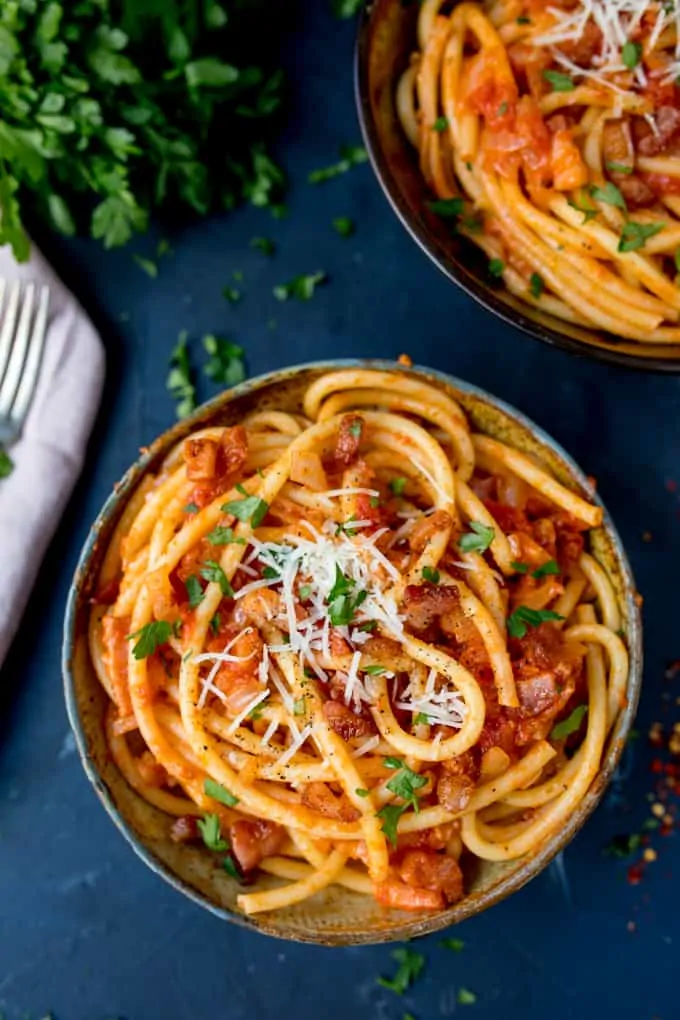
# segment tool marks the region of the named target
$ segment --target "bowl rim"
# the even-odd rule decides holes
[[[112,489],[89,530],[80,553],[66,603],[61,660],[64,693],[68,717],[81,763],[102,805],[129,845],[151,870],[179,892],[214,915],[251,930],[288,941],[331,946],[378,944],[407,940],[441,930],[486,910],[515,892],[539,874],[582,828],[600,801],[618,765],[637,710],[642,680],[642,617],[634,596],[636,589],[633,574],[620,537],[607,510],[583,471],[561,445],[522,412],[477,386],[440,371],[417,365],[407,367],[382,359],[358,359],[350,358],[309,362],[264,373],[222,392],[161,434],[141,454]],[[608,739],[608,748],[595,779],[567,824],[551,836],[536,854],[489,888],[438,913],[418,915],[393,928],[350,935],[330,930],[313,933],[289,929],[280,930],[268,920],[269,915],[250,917],[218,905],[175,873],[143,843],[131,824],[123,817],[89,753],[85,729],[82,723],[73,667],[79,635],[76,626],[81,606],[81,587],[88,574],[102,529],[117,515],[152,463],[191,431],[235,401],[274,384],[280,384],[311,371],[333,371],[359,368],[403,373],[451,387],[493,406],[551,451],[567,468],[571,477],[603,511],[602,525],[614,550],[624,584],[629,662],[626,702]]]
[[[656,358],[648,354],[636,355],[608,348],[601,348],[569,336],[552,326],[539,324],[520,311],[514,310],[497,296],[491,288],[475,277],[464,275],[455,259],[438,245],[420,220],[416,219],[404,199],[382,149],[371,107],[368,69],[373,12],[376,5],[375,0],[368,0],[360,14],[354,51],[354,85],[355,101],[361,132],[373,171],[388,202],[403,227],[419,247],[445,276],[484,309],[531,338],[552,347],[556,347],[578,357],[589,359],[628,370],[668,375],[680,374],[680,357],[673,359]]]

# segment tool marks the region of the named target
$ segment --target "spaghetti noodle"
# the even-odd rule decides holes
[[[490,275],[501,278],[512,294],[558,318],[644,343],[679,344],[680,290],[677,285],[680,255],[680,5],[674,0],[489,0],[452,4],[444,0],[423,0],[418,17],[418,51],[397,85],[397,111],[406,134],[419,153],[421,171],[438,200],[429,204],[434,212],[453,219],[457,229],[487,253]]]
[[[156,476],[146,476],[124,511],[104,559],[90,625],[90,654],[108,696],[107,737],[112,757],[133,789],[168,815],[172,839],[203,841],[239,882],[260,870],[285,882],[273,889],[240,890],[238,904],[247,914],[297,903],[333,883],[374,896],[382,906],[435,911],[463,896],[466,859],[508,860],[533,851],[573,812],[597,773],[609,728],[625,698],[627,663],[615,594],[604,570],[584,548],[584,536],[601,522],[601,510],[562,485],[535,460],[487,436],[471,434],[463,411],[448,395],[416,378],[359,368],[323,374],[307,388],[300,414],[266,410],[250,413],[239,426],[202,428],[170,452]]]

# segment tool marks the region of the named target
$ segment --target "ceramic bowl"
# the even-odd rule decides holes
[[[305,365],[260,376],[222,394],[158,438],[117,484],[90,531],[76,571],[67,606],[63,651],[63,670],[67,707],[83,766],[105,809],[137,854],[175,889],[220,917],[267,934],[297,941],[333,945],[374,943],[413,938],[450,925],[478,913],[520,888],[540,872],[577,832],[595,808],[616,767],[635,713],[641,680],[641,632],[633,579],[620,539],[605,510],[603,525],[591,533],[591,551],[607,572],[617,593],[630,655],[630,671],[626,702],[612,731],[598,777],[567,825],[555,834],[532,856],[504,864],[477,863],[470,878],[466,898],[443,912],[420,915],[382,909],[371,898],[335,887],[305,902],[276,913],[245,917],[236,909],[237,886],[214,861],[214,856],[198,847],[173,843],[169,835],[171,819],[138,796],[120,775],[107,750],[103,723],[107,698],[96,677],[88,652],[87,627],[91,596],[96,589],[98,574],[112,532],[131,495],[147,471],[153,472],[172,447],[193,430],[210,425],[235,423],[255,408],[275,407],[299,412],[304,391],[320,374],[340,368],[364,366],[403,373],[423,380],[451,395],[465,410],[475,430],[482,431],[540,459],[566,485],[596,503],[600,501],[580,469],[550,437],[509,406],[473,386],[437,372],[407,368],[384,362],[338,361]],[[261,877],[262,888],[277,882],[269,876]]]
[[[363,136],[374,171],[394,211],[407,231],[444,274],[486,309],[533,338],[576,354],[631,368],[670,373],[680,373],[680,345],[653,345],[618,339],[602,331],[585,329],[550,316],[516,298],[499,282],[490,278],[487,257],[472,243],[452,235],[449,222],[429,211],[427,203],[432,197],[419,170],[416,153],[408,141],[398,120],[394,100],[396,84],[415,47],[416,26],[419,4],[393,0],[369,0],[361,16],[356,53],[356,100]]]

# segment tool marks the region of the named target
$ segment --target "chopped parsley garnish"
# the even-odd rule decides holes
[[[474,1005],[477,1001],[477,995],[472,991],[462,986],[458,991],[456,1000],[459,1005]]]
[[[460,196],[448,199],[442,199],[431,201],[427,203],[430,210],[434,213],[444,218],[457,217],[463,213],[464,209],[464,201]]]
[[[351,146],[345,145],[340,147],[340,160],[334,164],[311,172],[308,177],[309,183],[316,184],[330,180],[347,172],[355,166],[366,163],[369,155],[363,146]]]
[[[531,24],[531,18],[526,16],[521,16],[516,18],[516,23],[520,25],[524,25]]]
[[[618,251],[624,253],[638,250],[645,246],[646,240],[654,236],[662,230],[667,225],[663,222],[645,224],[633,221],[628,221],[624,226],[621,234],[618,246]]]
[[[642,46],[638,43],[628,40],[623,45],[621,53],[622,61],[625,67],[632,70],[639,64],[642,56]]]
[[[380,505],[380,498],[377,496],[371,496],[369,499],[369,504],[371,508],[378,508]]]
[[[329,620],[333,626],[341,626],[348,625],[352,620],[356,611],[368,596],[366,590],[360,590],[357,594],[353,595],[354,582],[347,578],[336,563],[336,573],[334,582],[327,599]]]
[[[218,526],[206,535],[207,541],[214,545],[223,545],[234,544],[245,545],[246,541],[244,538],[236,537],[234,531],[231,527]]]
[[[229,843],[221,837],[220,822],[218,815],[210,813],[205,815],[203,819],[197,819],[197,826],[202,836],[205,846],[210,850],[216,852],[222,852],[229,849]]]
[[[458,544],[462,552],[475,552],[482,553],[488,549],[493,541],[495,536],[495,532],[494,528],[477,521],[470,521],[469,524],[470,531],[460,537]]]
[[[460,223],[467,231],[474,234],[479,233],[483,230],[483,222],[480,217],[470,216],[465,216],[461,218]]]
[[[582,199],[580,203],[575,200],[567,199],[568,205],[583,214],[583,224],[588,223],[591,219],[596,218],[599,212],[598,208],[587,203]]]
[[[228,284],[223,287],[221,292],[223,297],[231,304],[236,304],[240,301],[242,296],[241,291]]]
[[[209,624],[212,634],[216,636],[219,631],[221,620],[220,613],[216,613],[211,619]]]
[[[197,504],[193,502],[187,504],[182,508],[184,513],[191,514],[195,514],[199,512],[199,508]]]
[[[208,560],[201,570],[201,576],[207,581],[217,583],[224,597],[233,598],[234,594],[233,589],[222,568],[217,562]]]
[[[497,278],[502,276],[505,268],[505,263],[500,258],[494,258],[489,261],[488,268],[490,275]]]
[[[419,725],[421,724],[426,725],[430,725],[430,720],[427,714],[420,712],[416,714],[414,720],[414,724]]]
[[[194,609],[203,601],[204,593],[202,586],[198,577],[191,575],[185,582],[185,587],[190,608]]]
[[[524,574],[528,572],[529,568],[528,564],[523,563],[518,561],[511,561],[511,566],[517,573]]]
[[[295,277],[287,283],[278,285],[273,288],[274,297],[282,303],[292,297],[302,301],[309,301],[314,295],[316,288],[327,280],[327,274],[323,271],[318,271],[314,273]]]
[[[436,569],[429,566],[422,567],[422,576],[425,581],[435,585],[439,584],[440,578],[440,572]]]
[[[548,69],[543,71],[543,77],[549,82],[554,92],[564,92],[574,90],[575,85],[571,77],[564,73]]]
[[[360,438],[362,434],[363,428],[363,420],[354,420],[350,425],[348,430],[351,435],[355,438]]]
[[[591,192],[594,199],[621,209],[627,211],[626,202],[619,188],[611,182],[607,182],[603,187],[592,187]]]
[[[363,632],[373,632],[378,627],[377,621],[373,620],[374,621],[368,621],[360,625],[359,630]]]
[[[311,595],[313,590],[311,584],[305,584],[300,586],[299,591],[299,597],[304,600],[308,599]]]
[[[196,408],[196,393],[187,345],[188,335],[187,331],[182,331],[179,335],[177,343],[170,356],[170,371],[167,377],[166,385],[172,397],[176,402],[176,414],[179,420],[189,415]]]
[[[133,260],[150,278],[155,279],[158,275],[158,266],[153,260],[146,258],[138,254],[133,254]]]
[[[345,238],[351,237],[355,232],[355,224],[349,217],[338,217],[332,220],[333,229],[342,237]]]
[[[404,994],[415,980],[419,978],[424,968],[426,960],[423,954],[415,952],[407,947],[399,947],[390,954],[399,966],[393,978],[378,977],[379,985],[400,995]]]
[[[439,133],[443,133],[448,126],[448,118],[445,116],[439,116],[435,121],[433,125],[433,130]]]
[[[363,798],[370,796],[370,790],[363,788],[359,788],[355,789],[356,796],[357,795]]]
[[[556,740],[561,740],[578,731],[581,725],[583,719],[588,710],[588,706],[584,704],[576,707],[567,718],[557,723],[553,728],[550,734],[551,739]]]
[[[293,714],[297,716],[304,715],[306,710],[306,702],[304,696],[294,701],[293,706]]]
[[[463,940],[456,938],[446,938],[441,940],[441,944],[444,948],[452,950],[454,952],[461,952],[465,945]]]
[[[348,19],[359,13],[363,4],[363,0],[332,0],[332,8],[335,15],[341,19]]]
[[[272,566],[265,566],[262,572],[262,577],[266,579],[279,579],[281,575],[279,570]]]
[[[417,813],[419,810],[419,801],[415,791],[426,785],[428,781],[426,777],[420,775],[409,768],[402,760],[395,757],[387,757],[382,760],[386,767],[396,770],[396,774],[387,784],[387,788],[404,801],[404,807],[412,806]]]
[[[205,374],[214,381],[227,386],[233,386],[243,381],[246,377],[246,371],[244,361],[244,351],[242,347],[226,339],[209,334],[202,337],[202,344],[209,357],[204,369]]]
[[[615,835],[608,845],[604,847],[603,851],[604,855],[619,859],[623,859],[628,857],[640,849],[642,842],[642,837],[640,833],[633,832],[633,833]]]
[[[268,504],[259,497],[249,495],[243,486],[237,484],[236,489],[242,494],[244,498],[227,502],[221,508],[224,513],[229,514],[244,522],[250,522],[252,529],[257,528],[262,523],[269,509]]]
[[[540,298],[544,290],[544,282],[541,276],[535,272],[531,274],[529,282],[530,291],[533,297]]]
[[[680,248],[677,248],[674,254],[674,262],[676,270],[680,273]]]
[[[0,446],[0,478],[6,478],[11,474],[14,468],[14,465],[12,460],[8,453]]]
[[[265,699],[254,706],[252,710],[248,713],[247,717],[249,720],[256,721],[262,718],[262,710]]]
[[[223,859],[222,864],[226,873],[232,878],[240,882],[242,877],[231,854],[229,854]]]
[[[381,830],[392,845],[397,847],[397,827],[398,821],[401,816],[407,809],[407,805],[386,804],[376,813],[376,817],[381,818]]]
[[[253,237],[250,241],[250,248],[258,251],[268,256],[272,256],[276,250],[276,245],[274,241],[265,237]]]
[[[381,675],[386,672],[386,667],[377,664],[364,667],[363,666],[363,670],[366,674],[376,676]]]
[[[228,807],[235,807],[239,802],[239,798],[234,795],[221,784],[207,777],[204,782],[204,792],[210,797]]]
[[[609,161],[604,164],[608,170],[615,173],[632,174],[634,169],[633,166],[613,161]]]
[[[538,579],[551,575],[560,575],[560,569],[555,560],[551,559],[534,570],[531,575],[533,578]]]
[[[503,101],[499,106],[497,112],[497,116],[504,116],[508,111],[509,106],[507,101]]]
[[[393,494],[400,497],[404,492],[407,483],[407,479],[403,477],[397,477],[390,480],[389,487]]]
[[[152,654],[162,645],[168,642],[175,629],[168,621],[153,621],[147,624],[139,630],[129,635],[127,640],[138,639],[133,647],[133,655],[135,659],[140,660]]]
[[[521,605],[507,618],[507,627],[509,635],[513,638],[522,639],[526,634],[529,626],[536,627],[544,622],[565,619],[561,616],[552,610],[536,610],[526,606]]]

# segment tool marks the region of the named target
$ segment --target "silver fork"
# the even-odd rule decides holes
[[[42,360],[46,330],[49,295],[49,288],[45,285],[40,286],[36,296],[36,285],[30,282],[25,284],[0,280],[0,445],[9,446],[19,438],[34,395]]]

